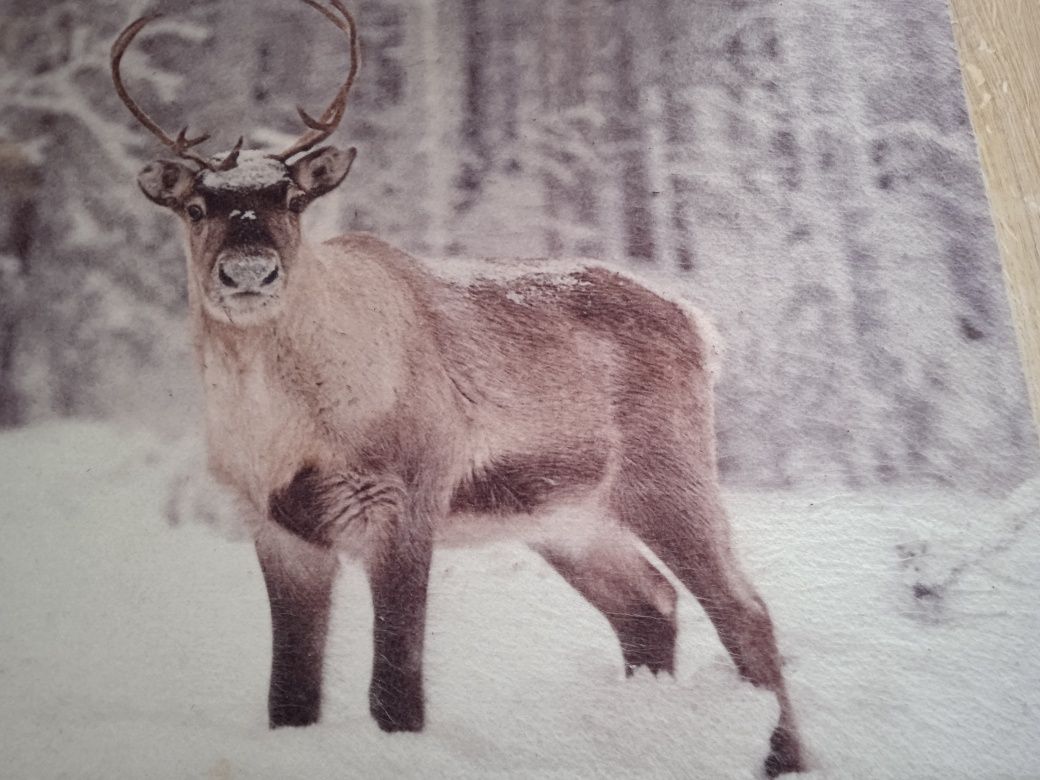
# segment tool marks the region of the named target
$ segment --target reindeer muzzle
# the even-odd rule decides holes
[[[272,287],[281,277],[281,265],[279,255],[273,250],[263,247],[242,247],[223,252],[218,256],[215,268],[217,279],[225,293],[235,295],[265,294],[272,291]]]

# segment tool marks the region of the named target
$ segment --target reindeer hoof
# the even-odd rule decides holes
[[[663,615],[650,604],[635,609],[632,614],[613,617],[614,626],[619,636],[625,666],[626,676],[631,677],[639,667],[647,667],[655,676],[662,672],[674,674],[674,657],[677,633],[674,615]]]
[[[386,712],[373,709],[372,715],[381,730],[388,733],[403,732],[419,732],[423,730],[424,722],[422,714],[414,711],[395,715]]]
[[[274,729],[286,727],[300,727],[312,725],[319,720],[320,710],[319,704],[315,703],[301,703],[277,704],[270,707],[269,712],[269,728]]]
[[[764,769],[767,777],[774,778],[782,774],[800,772],[804,770],[801,755],[801,750],[796,736],[784,726],[777,726],[771,735],[770,744],[771,750],[764,763]]]
[[[424,729],[424,705],[421,687],[402,685],[382,685],[375,683],[370,691],[370,712],[383,732],[418,732]]]

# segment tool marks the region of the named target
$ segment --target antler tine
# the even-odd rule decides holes
[[[215,168],[216,171],[225,171],[235,167],[244,141],[244,137],[240,136],[234,147],[221,161]]]
[[[187,138],[187,127],[180,131],[176,139],[170,138],[154,120],[129,96],[122,79],[120,69],[121,60],[127,48],[141,30],[149,23],[163,15],[157,12],[139,18],[124,29],[112,45],[110,63],[112,77],[117,94],[135,118],[164,144],[178,155],[211,169],[213,164],[188,150],[209,138],[206,134],[193,139]]]
[[[326,7],[314,0],[301,0],[306,4],[319,12],[348,36],[349,42],[351,61],[347,78],[319,119],[315,119],[301,107],[297,107],[297,111],[302,121],[310,129],[284,151],[272,156],[284,162],[293,156],[309,149],[329,136],[339,124],[345,111],[347,97],[358,72],[360,62],[356,23],[353,17],[340,0],[330,0],[335,10],[341,15],[342,19]]]
[[[188,127],[186,126],[179,132],[175,142],[178,149],[188,149],[202,143],[210,138],[210,134],[204,134],[193,139],[187,138]]]

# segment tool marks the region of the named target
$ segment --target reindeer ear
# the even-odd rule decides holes
[[[184,163],[168,160],[158,160],[145,167],[138,175],[138,183],[141,189],[149,199],[160,205],[172,208],[180,206],[191,190],[196,171]]]
[[[292,178],[307,194],[310,199],[320,197],[338,186],[346,176],[358,152],[352,147],[344,151],[328,145],[312,152],[290,165]]]

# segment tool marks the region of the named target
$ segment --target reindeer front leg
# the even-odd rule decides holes
[[[313,467],[305,467],[284,487],[271,496],[270,514],[273,521],[316,554],[340,551],[362,558],[369,576],[375,616],[373,670],[370,688],[370,711],[383,731],[419,731],[424,723],[422,667],[427,585],[432,549],[432,510],[423,509],[427,505],[396,476],[352,471],[323,472]]]
[[[275,526],[268,526],[259,532],[255,543],[269,598],[273,633],[271,670],[268,707],[270,728],[310,725],[320,717],[323,665],[332,589],[339,562],[334,552],[311,545]]]
[[[410,499],[395,507],[383,506],[372,510],[370,519],[379,522],[365,560],[370,583],[374,610],[374,642],[373,665],[369,696],[370,712],[383,731],[420,731],[424,724],[424,703],[422,669],[428,580],[432,553],[432,533],[429,515],[418,509],[416,500]]]

